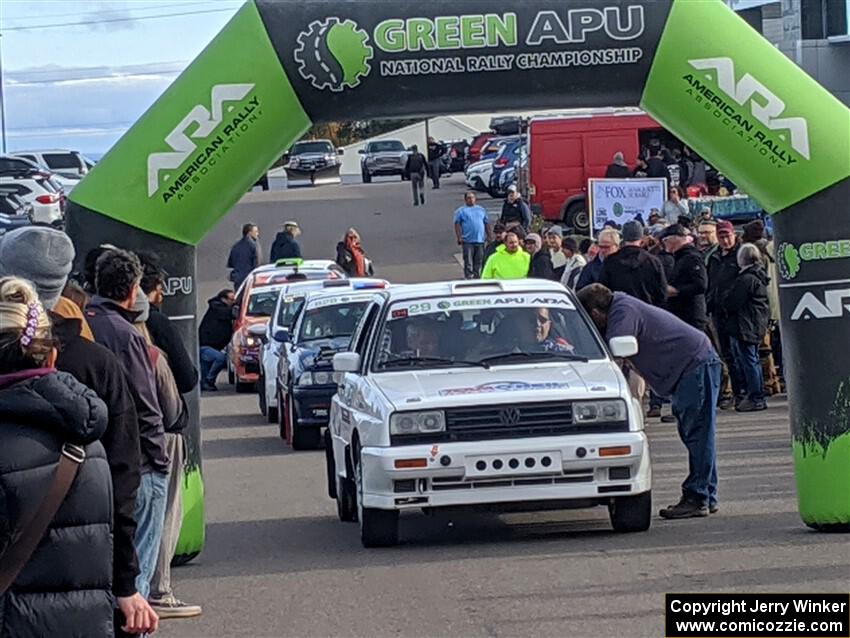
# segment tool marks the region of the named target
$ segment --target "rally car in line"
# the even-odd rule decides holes
[[[290,330],[283,328],[273,336],[284,345],[280,348],[273,388],[268,382],[265,388],[276,393],[281,437],[297,450],[319,447],[322,430],[327,426],[331,399],[336,390],[332,366],[332,355],[348,348],[351,337],[361,318],[364,310],[374,298],[376,291],[386,289],[390,283],[380,279],[355,278],[344,281],[324,281],[323,291],[310,293],[301,302],[297,318]]]
[[[260,353],[261,337],[277,303],[279,292],[284,285],[295,281],[343,279],[347,276],[334,262],[323,260],[286,259],[255,269],[237,290],[235,303],[233,307],[234,319],[234,331],[228,349],[228,361],[227,368],[229,382],[235,386],[237,392],[250,392],[254,390],[260,371]]]
[[[468,508],[511,511],[607,506],[614,530],[629,533],[649,529],[651,513],[651,475],[649,451],[640,404],[632,398],[626,380],[612,357],[630,357],[638,351],[634,337],[622,337],[605,344],[572,293],[556,283],[529,279],[514,281],[474,281],[421,284],[381,290],[370,303],[347,351],[333,355],[333,368],[339,376],[338,390],[332,400],[329,426],[331,451],[327,456],[328,492],[336,501],[341,521],[358,521],[363,546],[385,546],[397,543],[399,512],[412,509]]]
[[[276,380],[278,373],[278,361],[283,351],[285,357],[284,339],[288,337],[295,321],[303,306],[306,298],[310,293],[328,288],[349,290],[354,286],[362,285],[366,282],[384,280],[340,279],[322,280],[297,280],[282,286],[279,290],[275,307],[269,321],[264,325],[257,325],[251,329],[253,336],[261,340],[259,377],[257,385],[260,412],[272,423],[279,421]],[[285,437],[281,428],[281,438]]]

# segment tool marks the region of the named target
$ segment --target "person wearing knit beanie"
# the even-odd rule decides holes
[[[0,276],[15,276],[33,282],[42,304],[49,310],[53,308],[59,300],[72,268],[75,255],[74,247],[68,235],[61,231],[47,226],[28,226],[7,233],[0,238]]]

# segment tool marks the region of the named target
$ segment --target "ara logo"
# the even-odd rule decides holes
[[[350,19],[342,21],[334,16],[324,20],[311,22],[307,30],[300,33],[297,39],[298,45],[294,51],[294,56],[300,76],[308,81],[318,90],[328,89],[334,92],[340,92],[347,88],[356,88],[371,71],[370,61],[374,52],[369,43],[369,35]]]
[[[749,73],[746,73],[736,82],[734,64],[731,58],[725,57],[688,60],[691,66],[699,70],[715,70],[717,77],[717,84],[722,91],[741,106],[749,104],[752,115],[771,130],[790,132],[790,146],[806,159],[810,159],[810,153],[807,120],[801,117],[781,117],[786,108],[785,102],[777,96]],[[781,139],[786,140],[785,135],[780,135]]]
[[[171,132],[164,140],[173,151],[153,153],[148,156],[148,193],[150,198],[160,189],[160,174],[163,171],[179,169],[198,145],[192,139],[206,139],[222,123],[225,113],[224,106],[226,102],[241,101],[254,88],[255,84],[224,84],[213,86],[211,93],[211,110],[202,105],[196,105]],[[195,129],[190,135],[186,132],[195,125]],[[234,107],[230,106],[227,110],[232,111]],[[167,175],[164,181],[169,180]]]
[[[792,321],[815,319],[831,319],[843,317],[845,312],[850,313],[850,304],[844,302],[850,299],[850,289],[827,290],[823,296],[823,300],[819,299],[813,292],[806,292],[799,301],[791,316]]]

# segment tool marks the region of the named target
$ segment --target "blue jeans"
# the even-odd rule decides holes
[[[704,505],[711,505],[717,503],[717,488],[718,482],[716,462],[716,407],[721,381],[721,363],[715,356],[684,375],[676,385],[672,397],[672,410],[677,420],[680,438],[688,450],[689,473],[682,485],[683,495]]]
[[[464,242],[462,246],[463,250],[464,274],[465,279],[476,279],[480,278],[483,265],[484,243],[468,243]]]
[[[151,581],[155,571],[160,547],[167,501],[168,483],[168,474],[155,471],[149,471],[142,474],[136,499],[135,516],[137,524],[135,539],[135,546],[140,572],[136,579],[136,589],[145,599],[149,597]]]
[[[746,343],[734,337],[731,337],[731,347],[735,362],[744,380],[748,398],[754,403],[764,403],[764,383],[763,372],[759,355],[759,345]]]
[[[200,349],[200,356],[201,378],[203,382],[214,384],[221,371],[225,369],[227,360],[227,355],[222,351],[217,350],[209,346],[202,346]]]

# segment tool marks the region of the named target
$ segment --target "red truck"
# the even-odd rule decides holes
[[[675,138],[653,119],[638,109],[590,109],[564,115],[543,116],[532,119],[528,127],[529,157],[528,192],[532,210],[550,221],[562,222],[577,233],[586,234],[591,229],[586,200],[588,178],[603,178],[616,152],[622,152],[626,162],[631,168],[635,167],[640,148],[654,138],[674,143]]]

